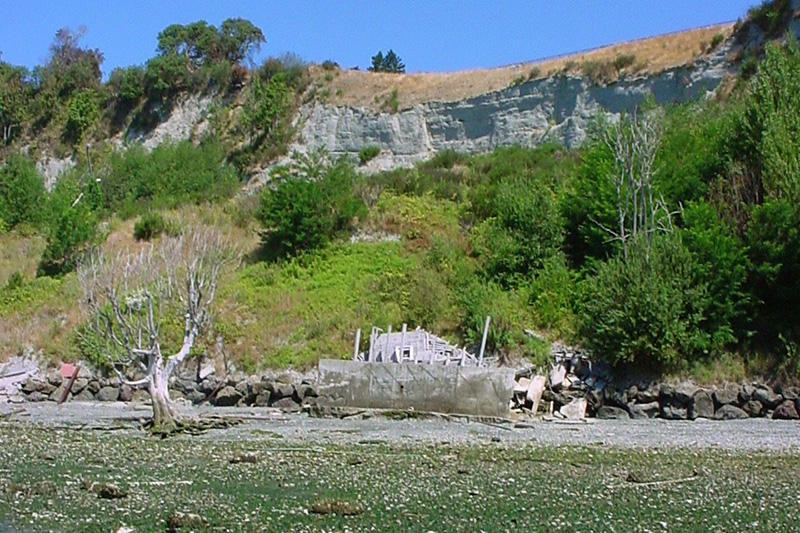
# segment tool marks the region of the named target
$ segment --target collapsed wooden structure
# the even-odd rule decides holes
[[[431,364],[482,367],[489,322],[489,317],[487,317],[480,353],[477,357],[465,349],[451,344],[437,336],[419,328],[409,331],[404,323],[400,332],[393,332],[390,325],[385,332],[378,327],[373,327],[370,334],[368,351],[360,353],[358,348],[360,341],[360,329],[356,333],[356,339],[353,360],[364,362]]]

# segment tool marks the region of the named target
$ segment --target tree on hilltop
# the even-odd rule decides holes
[[[376,72],[401,73],[405,73],[405,65],[400,58],[391,48],[384,57],[381,51],[371,58],[372,64],[368,69],[369,71]]]

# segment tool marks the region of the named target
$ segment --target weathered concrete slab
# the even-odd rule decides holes
[[[468,414],[487,416],[507,416],[514,387],[514,371],[510,369],[497,369],[419,364],[374,363],[338,360],[321,360],[319,364],[318,393],[318,404],[327,405],[389,409],[407,409],[411,407],[420,411]]]

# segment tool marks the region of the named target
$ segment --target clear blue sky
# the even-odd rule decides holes
[[[448,71],[505,65],[553,56],[627,40],[742,18],[749,8],[761,0],[348,0],[223,0],[0,0],[0,50],[4,61],[29,67],[45,62],[55,31],[63,26],[88,28],[81,45],[102,50],[105,56],[104,71],[106,75],[115,67],[142,63],[154,55],[158,32],[173,22],[184,24],[202,19],[215,25],[230,17],[245,17],[261,28],[267,40],[258,59],[291,51],[308,61],[335,60],[344,67],[367,67],[371,56],[379,50],[395,49],[411,71]]]

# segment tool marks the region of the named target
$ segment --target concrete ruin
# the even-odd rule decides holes
[[[490,320],[487,316],[480,352],[477,357],[466,350],[420,328],[410,331],[403,325],[401,331],[393,333],[390,325],[385,331],[372,327],[368,351],[359,353],[360,330],[356,332],[353,361],[323,360],[319,362],[318,404],[322,405],[402,410],[413,409],[419,411],[505,417],[509,415],[509,404],[513,395],[515,373],[512,369],[485,368],[483,357]]]

